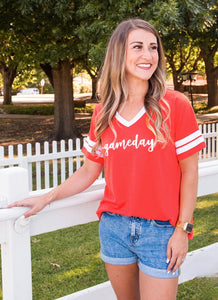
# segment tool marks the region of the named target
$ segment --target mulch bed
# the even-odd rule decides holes
[[[53,117],[47,116],[49,117],[40,117],[42,118],[31,116],[28,118],[13,118],[13,116],[6,118],[0,118],[0,145],[5,146],[19,144],[33,143],[38,142],[42,143],[45,141],[53,141],[52,135],[53,133],[54,121]],[[79,130],[82,134],[84,136],[88,134],[90,123],[90,117],[86,118],[82,118],[76,119],[76,125]]]

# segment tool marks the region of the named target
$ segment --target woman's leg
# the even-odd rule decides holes
[[[139,269],[137,263],[126,265],[114,265],[106,263],[105,264],[107,273],[118,300],[140,300],[139,285]]]
[[[178,277],[165,279],[166,278],[158,278],[152,277],[147,275],[141,271],[139,271],[139,279],[140,293],[141,297],[140,300],[175,300],[176,298],[178,282]]]

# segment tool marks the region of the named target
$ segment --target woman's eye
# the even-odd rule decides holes
[[[152,46],[151,49],[153,50],[157,50],[159,48],[156,46]]]
[[[136,45],[132,48],[137,49],[141,49],[143,47],[140,45]]]

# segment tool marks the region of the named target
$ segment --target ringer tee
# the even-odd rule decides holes
[[[82,150],[88,159],[98,163],[104,164],[106,185],[103,198],[100,203],[97,212],[98,217],[101,217],[102,212],[106,211],[129,216],[135,216],[148,219],[160,220],[165,221],[169,220],[171,224],[175,226],[179,215],[179,198],[181,173],[179,161],[199,151],[205,147],[205,143],[197,124],[194,112],[189,101],[182,93],[167,89],[164,99],[170,105],[170,117],[167,121],[167,125],[170,131],[170,141],[164,146],[159,142],[154,146],[154,134],[146,127],[146,111],[143,107],[131,121],[127,121],[117,112],[113,120],[113,125],[118,137],[114,141],[114,134],[109,126],[103,133],[101,140],[101,145],[96,154],[92,154],[92,149],[96,142],[95,131],[95,125],[101,111],[101,104],[96,105],[92,118],[89,133]]]

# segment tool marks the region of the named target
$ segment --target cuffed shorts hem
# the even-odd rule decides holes
[[[150,276],[157,278],[162,278],[162,279],[166,278],[167,279],[171,278],[175,278],[179,276],[180,275],[180,271],[179,269],[173,274],[170,270],[169,274],[165,269],[158,269],[147,266],[139,262],[138,265],[140,270],[147,275]],[[105,255],[101,252],[100,255],[102,260],[106,263],[114,265],[127,265],[131,264],[136,263],[138,262],[136,257],[119,258],[113,257],[109,257]]]
[[[144,273],[147,275],[158,278],[164,278],[168,279],[171,278],[175,278],[179,276],[180,274],[179,268],[174,274],[170,271],[168,274],[167,271],[164,269],[156,269],[145,265],[140,262],[139,263],[139,269]]]
[[[105,255],[101,252],[100,255],[101,258],[105,263],[117,265],[126,265],[130,264],[137,263],[137,257],[118,258],[114,257],[113,259],[113,257],[109,257]]]

